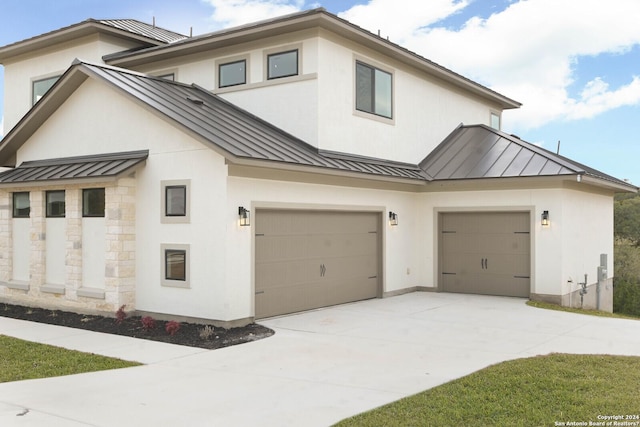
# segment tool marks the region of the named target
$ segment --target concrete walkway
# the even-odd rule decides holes
[[[435,386],[501,361],[553,352],[640,355],[640,321],[600,318],[531,308],[521,299],[430,293],[413,293],[392,298],[372,300],[268,320],[261,323],[276,330],[275,336],[260,341],[212,351],[19,321],[0,317],[0,334],[146,363],[140,367],[54,378],[0,384],[0,426],[327,426],[344,418]]]

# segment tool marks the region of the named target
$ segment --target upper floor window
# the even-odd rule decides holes
[[[166,181],[161,181],[162,192],[161,194],[162,208],[161,223],[190,223],[190,180],[168,180]]]
[[[52,77],[39,80],[33,81],[32,86],[32,105],[33,105],[42,98],[45,94],[55,83],[61,76]]]
[[[267,66],[268,70],[267,75],[267,79],[273,79],[291,76],[298,75],[298,49],[297,49],[271,54],[267,55]]]
[[[13,195],[13,218],[29,218],[30,214],[30,203],[29,192],[14,192]]]
[[[51,218],[65,218],[65,190],[56,190],[54,191],[46,191],[46,217]]]
[[[83,189],[83,217],[105,217],[105,188],[92,188],[90,189]]]
[[[374,114],[388,118],[392,118],[392,74],[372,66],[356,61],[356,110]]]
[[[501,128],[501,119],[499,114],[492,112],[490,116],[490,125],[493,129],[500,130]]]
[[[218,65],[218,75],[219,79],[218,86],[220,88],[244,84],[246,83],[246,60],[241,60]]]

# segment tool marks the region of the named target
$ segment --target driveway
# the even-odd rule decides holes
[[[274,336],[260,341],[213,351],[184,347],[0,318],[0,333],[149,363],[140,367],[54,378],[0,384],[0,426],[326,426],[358,413],[441,384],[501,361],[553,352],[640,355],[640,321],[601,318],[532,308],[523,299],[419,292],[383,299],[371,300],[272,319],[259,322],[277,331]]]

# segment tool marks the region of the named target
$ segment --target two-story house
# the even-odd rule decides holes
[[[269,316],[420,290],[502,295],[580,305],[581,283],[587,274],[585,305],[611,311],[613,264],[613,194],[636,187],[500,131],[502,112],[521,104],[319,8],[191,38],[132,20],[88,21],[0,48],[0,62],[5,66],[5,137],[0,144],[0,165],[11,169],[0,174],[0,299],[7,302],[86,311],[113,312],[125,303],[127,310],[234,325]]]

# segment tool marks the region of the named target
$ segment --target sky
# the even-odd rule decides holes
[[[560,145],[560,154],[616,177],[640,186],[640,25],[636,22],[640,16],[640,1],[635,0],[236,0],[3,0],[0,9],[0,46],[12,43],[88,19],[132,18],[151,23],[155,17],[156,25],[181,33],[197,35],[288,13],[320,7],[385,38],[523,104],[520,109],[504,112],[501,130],[555,152]],[[0,66],[0,82],[4,72]],[[0,84],[0,100],[4,90]],[[0,106],[0,125],[3,110]]]

